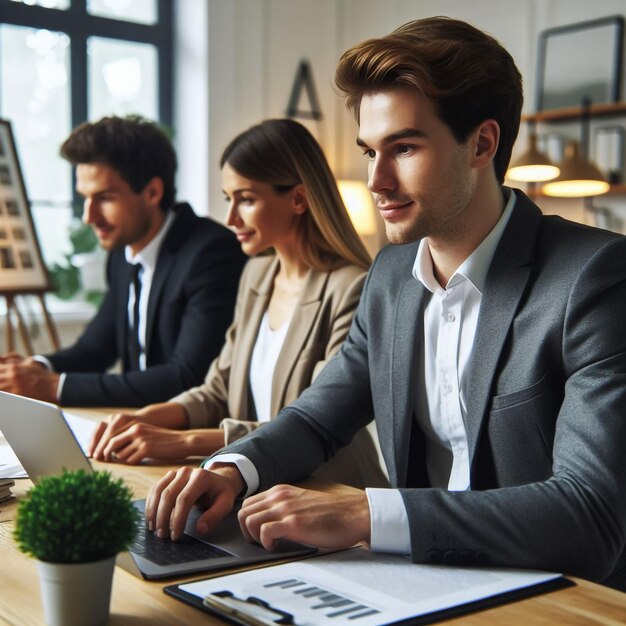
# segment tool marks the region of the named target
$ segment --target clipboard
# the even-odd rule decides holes
[[[194,607],[212,615],[224,619],[230,623],[242,626],[273,626],[277,624],[295,625],[293,615],[271,606],[260,598],[250,597],[243,599],[235,597],[231,592],[226,590],[206,596],[204,600],[181,589],[179,584],[173,584],[162,588],[165,593]]]
[[[234,576],[251,575],[251,571],[221,577],[169,585],[163,588],[165,593],[212,615],[239,626],[272,626],[276,624],[299,626],[297,614],[302,616],[304,612],[290,610],[289,602],[269,593],[265,594],[257,589],[253,594],[245,592]],[[349,623],[356,626],[360,623],[428,624],[497,606],[533,596],[572,586],[573,582],[555,573],[551,578],[522,586],[470,601],[462,601],[440,609],[424,611],[416,605],[415,609],[397,619],[389,619],[390,615],[369,615],[369,621],[355,614]],[[285,578],[284,571],[290,571],[289,576],[294,576],[291,570],[286,570],[280,566],[269,566],[256,571],[257,575],[269,579],[273,577]],[[319,611],[317,624],[338,623],[337,619],[328,619],[332,616]],[[211,588],[209,593],[202,595],[188,591],[190,586],[196,590],[206,585]],[[305,562],[312,564],[325,557],[313,557]],[[456,568],[448,566],[439,566],[449,570],[452,577]],[[480,578],[482,569],[476,568],[476,576]],[[371,558],[377,562],[382,558],[375,555]],[[286,589],[285,594],[296,592]],[[301,621],[312,622],[303,617]],[[362,615],[368,615],[366,610]]]
[[[163,591],[167,594],[202,611],[239,626],[272,626],[276,624],[284,624],[292,626],[298,626],[292,615],[277,608],[269,606],[265,607],[271,612],[280,612],[284,619],[287,615],[289,621],[264,621],[256,616],[250,609],[255,609],[255,602],[264,602],[260,599],[251,597],[244,600],[238,599],[240,603],[238,612],[222,601],[203,601],[196,596],[180,589],[178,583],[164,587]],[[574,586],[574,582],[566,578],[562,577],[555,580],[533,586],[444,610],[395,622],[398,626],[413,625],[426,625],[492,608],[538,595]],[[249,608],[245,609],[246,604]],[[226,591],[222,593],[231,593]]]

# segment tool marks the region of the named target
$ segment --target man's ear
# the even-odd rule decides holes
[[[146,185],[142,193],[150,205],[153,206],[159,207],[164,193],[164,185],[162,179],[159,177],[153,177]]]
[[[500,130],[499,125],[494,119],[489,119],[482,122],[474,132],[474,145],[473,164],[477,169],[482,169],[492,163],[498,148],[500,136]]]
[[[299,215],[304,213],[308,210],[309,206],[308,201],[307,192],[304,184],[300,183],[294,187],[292,191],[293,197],[294,214]]]

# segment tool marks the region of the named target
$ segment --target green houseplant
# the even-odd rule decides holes
[[[104,287],[99,285],[99,281],[104,281],[104,273],[101,267],[104,259],[104,252],[98,248],[98,240],[91,226],[76,220],[72,225],[69,232],[69,241],[71,245],[71,251],[65,255],[64,261],[60,263],[56,262],[49,268],[55,295],[59,298],[65,300],[73,298],[83,289],[85,300],[99,307],[104,297]],[[94,276],[94,269],[98,270]]]
[[[65,471],[60,475],[43,478],[29,493],[26,499],[19,503],[14,536],[20,550],[38,559],[43,604],[47,624],[79,625],[102,624],[108,621],[112,578],[116,555],[127,548],[133,541],[139,513],[132,503],[131,493],[121,479],[114,479],[109,472],[88,473],[81,469],[73,472]]]

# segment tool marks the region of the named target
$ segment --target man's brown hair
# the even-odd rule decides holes
[[[160,205],[162,210],[166,211],[174,205],[176,191],[175,184],[175,174],[177,166],[176,153],[167,134],[155,123],[138,116],[129,116],[125,118],[112,116],[103,118],[96,122],[85,122],[75,128],[60,148],[60,155],[74,165],[89,163],[103,163],[114,169],[130,186],[135,193],[141,192],[153,177],[162,179],[164,190]]]
[[[367,40],[352,47],[342,55],[336,72],[335,81],[338,87],[346,96],[346,102],[358,121],[361,98],[367,93],[401,87],[413,88],[431,100],[440,118],[448,127],[458,142],[463,143],[482,121],[493,118],[500,126],[500,141],[494,160],[494,171],[499,182],[503,183],[519,128],[523,98],[521,76],[510,54],[491,36],[462,21],[444,17],[431,17],[406,23],[385,37]]]

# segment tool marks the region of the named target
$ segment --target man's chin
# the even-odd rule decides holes
[[[117,243],[115,240],[107,238],[98,238],[98,241],[101,248],[106,251],[110,251],[118,247]]]
[[[397,223],[393,223],[385,222],[385,229],[387,240],[392,244],[405,244],[414,242],[421,238],[420,234],[415,232],[407,226],[403,226]]]

